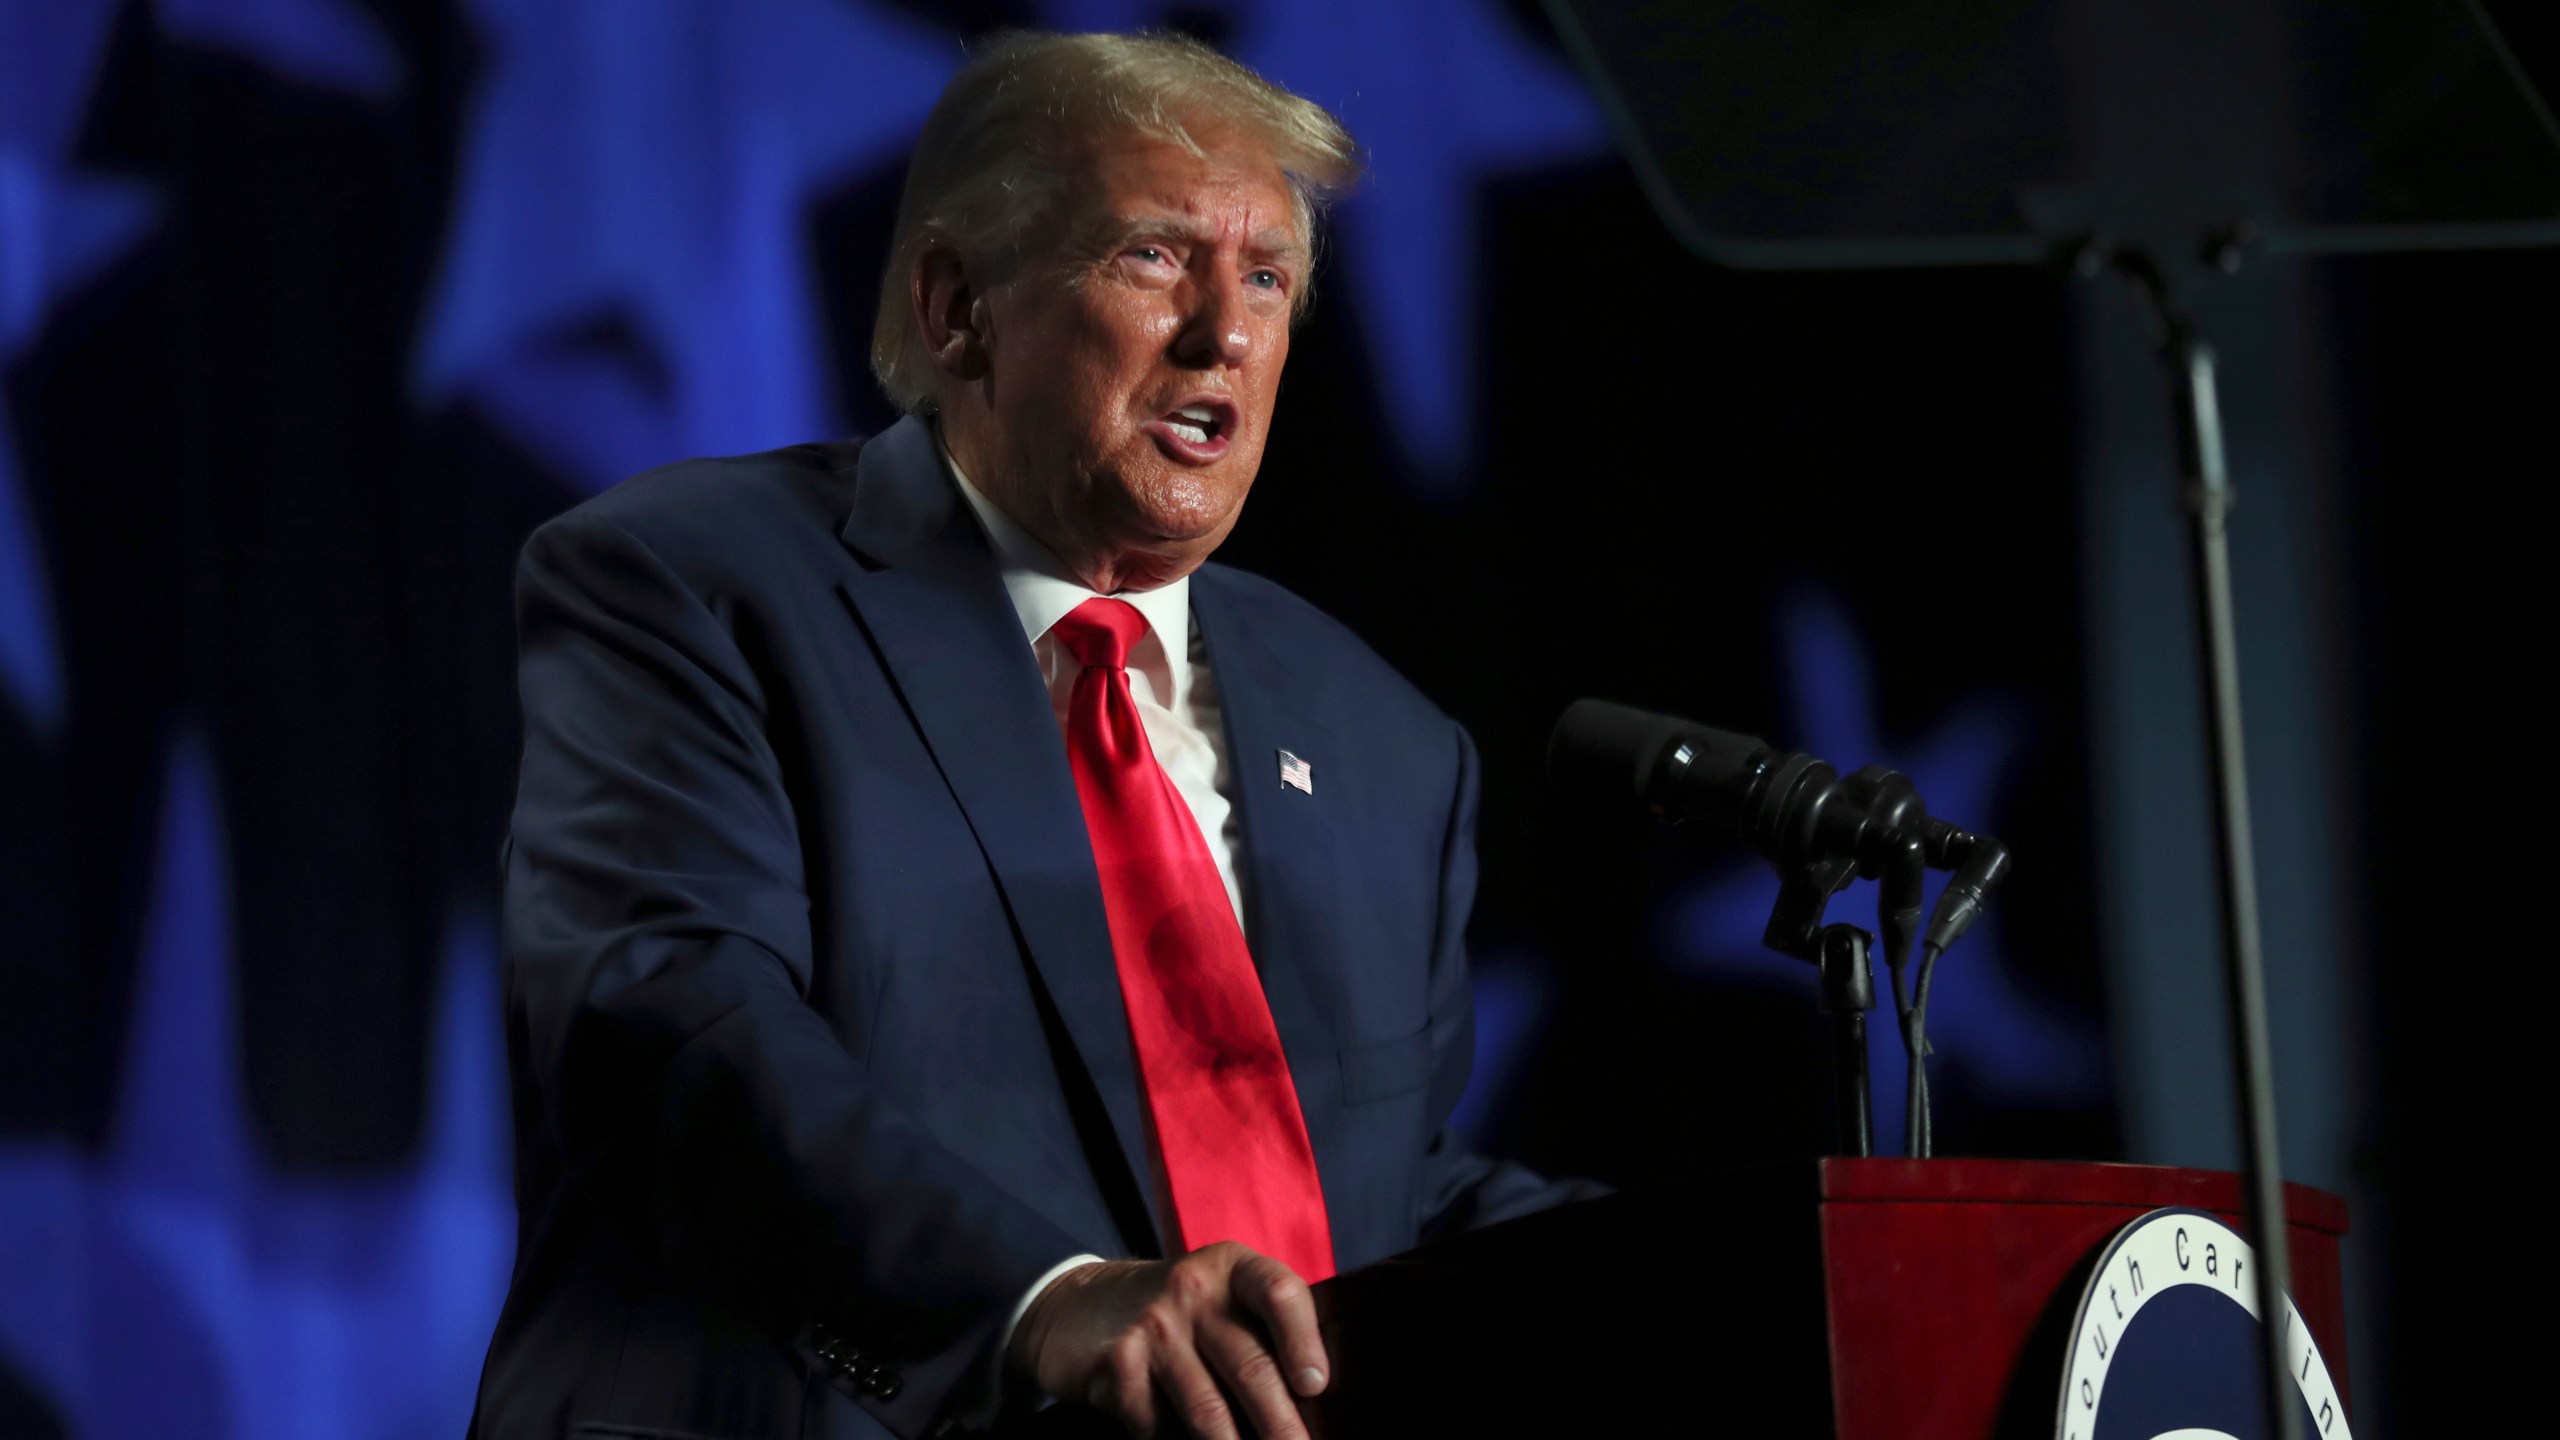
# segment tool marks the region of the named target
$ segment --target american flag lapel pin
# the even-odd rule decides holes
[[[1305,794],[1312,795],[1312,771],[1310,762],[1285,749],[1277,751],[1280,783],[1285,787],[1294,788]]]

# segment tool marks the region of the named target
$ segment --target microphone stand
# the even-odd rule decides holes
[[[1779,895],[1763,936],[1764,947],[1816,965],[1822,1009],[1832,1022],[1830,1045],[1836,1140],[1842,1154],[1863,1158],[1873,1153],[1865,1013],[1873,1008],[1875,998],[1870,957],[1873,936],[1850,923],[1822,923],[1828,900],[1855,877],[1855,863],[1844,858],[1818,859],[1783,872]]]
[[[1869,954],[1871,936],[1866,931],[1844,922],[1826,925],[1819,934],[1818,967],[1823,1011],[1832,1018],[1832,1061],[1836,1125],[1840,1146],[1844,1154],[1862,1158],[1872,1155],[1869,1079],[1867,1065],[1866,1012],[1874,1006],[1874,991]]]
[[[1846,923],[1823,924],[1828,901],[1861,873],[1879,881],[1878,911],[1907,1065],[1905,1152],[1911,1159],[1931,1158],[1933,1146],[1925,1025],[1929,980],[1937,958],[1969,927],[2008,869],[2007,851],[1997,841],[1930,818],[1908,779],[1876,765],[1830,786],[1829,767],[1796,755],[1797,774],[1817,776],[1824,792],[1800,818],[1806,840],[1824,828],[1817,815],[1854,814],[1855,844],[1847,851],[1781,865],[1782,886],[1761,941],[1766,948],[1817,966],[1822,1009],[1830,1018],[1836,1130],[1842,1153],[1862,1158],[1873,1154],[1865,1015],[1876,1003],[1871,958],[1876,936]],[[1922,945],[1924,873],[1933,863],[1954,872]],[[1917,983],[1906,994],[1905,973],[1918,947]]]
[[[2238,1051],[2246,1209],[2259,1263],[2255,1287],[2266,1366],[2265,1400],[2272,1436],[2301,1440],[2299,1408],[2289,1391],[2287,1296],[2290,1271],[2248,800],[2227,521],[2233,500],[2224,450],[2213,351],[2195,334],[2169,274],[2149,250],[2123,247],[2103,256],[2084,245],[2073,266],[2085,276],[2110,263],[2142,291],[2163,327],[2160,351],[2175,403],[2185,507],[2192,518],[2191,543],[2206,694],[2228,1012]],[[2213,270],[2230,273],[2242,262],[2247,233],[2235,229],[2208,238],[2201,257]]]

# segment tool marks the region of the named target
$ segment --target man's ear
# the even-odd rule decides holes
[[[937,368],[952,378],[968,383],[983,378],[989,370],[989,309],[984,291],[958,251],[939,243],[927,246],[918,257],[911,283],[912,297],[921,334]]]

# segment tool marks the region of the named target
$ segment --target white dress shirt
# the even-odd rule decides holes
[[[1113,596],[1137,608],[1150,629],[1133,644],[1128,660],[1132,695],[1153,756],[1172,781],[1198,827],[1241,925],[1244,900],[1233,858],[1239,821],[1231,802],[1232,786],[1216,686],[1190,614],[1187,576],[1156,589]],[[945,450],[944,459],[996,554],[1005,586],[1048,685],[1053,710],[1063,730],[1079,665],[1050,631],[1056,622],[1098,594],[1070,577],[1051,551],[979,492]]]

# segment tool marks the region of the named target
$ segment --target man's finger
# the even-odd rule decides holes
[[[1089,1404],[1116,1415],[1134,1436],[1151,1437],[1158,1433],[1153,1353],[1142,1336],[1126,1333],[1112,1346],[1101,1369],[1095,1372],[1087,1398]]]
[[[1173,1415],[1201,1440],[1242,1440],[1222,1391],[1201,1356],[1189,1345],[1160,1348],[1157,1355],[1159,1382],[1173,1408]]]
[[[1297,1395],[1312,1396],[1323,1391],[1331,1375],[1310,1287],[1281,1261],[1258,1255],[1239,1266],[1231,1289],[1268,1328],[1276,1357],[1287,1371],[1287,1384]]]
[[[1234,1396],[1261,1440],[1308,1440],[1280,1364],[1259,1334],[1235,1322],[1218,1318],[1204,1323],[1200,1333],[1201,1351],[1226,1382],[1226,1390]]]

